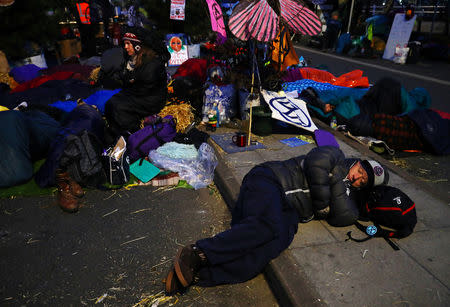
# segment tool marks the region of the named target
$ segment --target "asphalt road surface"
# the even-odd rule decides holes
[[[368,78],[370,83],[374,84],[383,77],[391,77],[398,80],[409,91],[417,87],[423,87],[429,92],[432,99],[432,103],[431,107],[450,113],[450,104],[448,101],[448,95],[450,92],[450,64],[444,62],[432,61],[424,61],[413,64],[400,65],[383,59],[371,59],[353,58],[343,55],[322,52],[314,49],[303,47],[296,47],[297,56],[302,56],[309,62],[310,66],[315,67],[324,64],[333,75],[338,76],[356,69],[361,69]]]
[[[0,306],[43,306],[72,306],[95,305],[97,301],[99,306],[151,306],[159,301],[159,307],[174,304],[178,306],[278,306],[276,301],[262,274],[246,283],[208,288],[192,287],[182,295],[163,297],[163,281],[172,263],[172,259],[179,247],[206,236],[210,236],[229,227],[230,214],[220,195],[214,187],[197,190],[178,188],[174,189],[146,187],[134,187],[129,190],[106,191],[90,190],[85,197],[83,208],[76,214],[63,213],[55,203],[55,196],[24,198],[0,199]]]

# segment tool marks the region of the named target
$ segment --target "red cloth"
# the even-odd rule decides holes
[[[359,70],[355,70],[353,71],[352,71],[342,75],[335,80],[332,84],[337,86],[350,87],[362,87],[366,88],[369,87],[369,82],[367,77],[363,77],[363,71]]]
[[[41,75],[51,75],[57,72],[61,72],[62,71],[66,72],[69,71],[81,76],[79,79],[86,81],[88,81],[89,78],[92,71],[92,70],[96,68],[96,66],[88,65],[82,65],[78,63],[66,63],[68,64],[64,64],[45,69],[40,70]]]
[[[315,68],[306,67],[302,68],[300,68],[299,67],[300,73],[303,79],[309,79],[318,82],[323,82],[333,84],[333,83],[336,79],[336,77],[332,74],[324,70],[317,69]]]
[[[450,119],[450,113],[449,113],[435,109],[432,109],[433,111],[437,113],[444,119]]]
[[[45,76],[41,76],[20,84],[12,90],[11,89],[11,93],[15,93],[24,91],[29,89],[38,87],[44,83],[51,80],[64,80],[68,79],[72,77],[74,73],[69,71],[64,71],[60,72],[57,72],[51,75]]]
[[[324,70],[308,67],[303,67],[301,68],[289,69],[286,76],[282,79],[287,82],[291,82],[302,79],[309,79],[317,82],[328,83],[338,86],[349,87],[362,87],[366,88],[369,87],[369,81],[367,77],[363,77],[363,70],[357,70],[351,71],[340,76],[336,77],[331,73]]]
[[[180,77],[191,76],[196,78],[202,82],[206,81],[207,59],[197,59],[191,58],[184,62],[180,65],[175,73],[172,77],[175,78]]]

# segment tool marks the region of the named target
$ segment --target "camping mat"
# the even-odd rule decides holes
[[[256,144],[251,144],[253,145],[243,147],[239,147],[232,142],[232,137],[236,134],[232,133],[226,133],[222,134],[213,134],[209,136],[227,153],[232,153],[248,151],[259,149],[266,148],[262,143],[256,142]]]

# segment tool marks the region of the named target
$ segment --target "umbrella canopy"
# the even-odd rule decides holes
[[[0,0],[0,6],[8,6],[12,5],[15,1],[16,0]]]
[[[229,20],[229,27],[232,33],[238,38],[242,40],[247,40],[254,37],[257,41],[267,42],[273,40],[276,36],[278,32],[280,19],[281,18],[288,24],[289,28],[295,32],[307,35],[317,35],[321,30],[321,23],[316,14],[306,7],[303,3],[298,0],[281,0],[277,3],[270,5],[267,0],[242,0],[235,8]],[[274,9],[279,10],[279,15]]]

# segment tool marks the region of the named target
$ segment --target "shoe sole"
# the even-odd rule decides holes
[[[178,279],[183,287],[188,287],[190,283],[189,283],[183,275],[179,261],[181,257],[181,254],[183,250],[183,248],[181,248],[178,252],[175,259],[174,264],[175,272],[178,278]]]
[[[173,268],[172,268],[168,274],[166,278],[165,286],[165,290],[166,294],[167,295],[171,296],[176,293],[178,289],[176,284],[177,282],[176,277],[177,279],[176,274]]]

